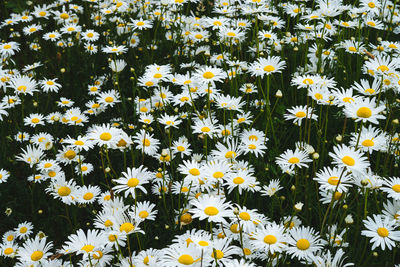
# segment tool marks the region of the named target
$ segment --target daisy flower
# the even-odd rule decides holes
[[[136,196],[136,190],[139,190],[147,194],[147,190],[142,186],[150,181],[150,173],[146,167],[142,166],[138,168],[128,168],[126,172],[122,172],[123,177],[116,179],[112,180],[119,185],[114,186],[113,189],[116,192],[114,193],[125,192],[125,197],[127,197],[130,193],[135,200]]]
[[[152,134],[143,129],[141,129],[133,138],[135,144],[137,144],[136,149],[148,155],[153,156],[156,154],[159,147],[160,142],[155,137],[154,139],[153,134]]]
[[[284,115],[286,121],[287,120],[294,120],[295,125],[297,123],[300,127],[303,119],[310,119],[317,120],[318,117],[314,112],[313,108],[305,106],[296,106],[286,110],[290,113]]]
[[[31,167],[36,164],[40,161],[44,154],[44,153],[43,149],[40,148],[32,145],[28,145],[26,148],[26,150],[24,149],[22,149],[23,152],[16,156],[16,160],[23,161],[29,164],[30,166]]]
[[[85,260],[90,254],[93,259],[93,255],[97,250],[102,249],[106,242],[106,238],[103,232],[96,230],[88,230],[86,234],[81,228],[74,234],[68,236],[68,239],[62,247],[63,250],[69,253],[83,254]]]
[[[19,247],[17,243],[13,242],[6,241],[1,244],[0,245],[0,256],[8,257],[13,258],[16,256],[18,251]]]
[[[276,253],[280,253],[286,250],[288,239],[289,241],[287,234],[285,234],[285,227],[274,223],[268,223],[265,225],[261,225],[255,229],[254,233],[251,234],[250,244],[256,249],[265,252],[272,254]]]
[[[44,79],[39,82],[41,89],[46,93],[51,92],[55,92],[57,93],[62,86],[56,82],[57,78],[53,79]]]
[[[8,42],[0,44],[0,53],[1,57],[6,58],[12,56],[17,52],[20,50],[19,45],[17,42],[15,42],[11,41],[13,42]]]
[[[214,222],[219,223],[217,222],[227,223],[224,217],[229,217],[231,213],[229,210],[230,202],[225,202],[223,198],[216,196],[211,196],[207,194],[202,196],[197,199],[193,199],[190,204],[194,207],[188,211],[193,214],[193,218],[198,218],[201,220],[207,219],[210,222]]]
[[[30,233],[31,235],[33,231],[33,224],[30,222],[25,221],[25,222],[18,224],[18,225],[14,230],[16,234],[16,237],[20,239],[24,239],[28,237],[29,237]]]
[[[102,49],[103,52],[109,54],[126,53],[128,49],[127,47],[126,49],[126,47],[122,45],[121,46],[117,46],[113,45],[115,46],[107,46]]]
[[[100,35],[100,34],[96,32],[93,30],[88,29],[88,30],[85,31],[81,33],[82,39],[83,40],[87,41],[88,42],[94,42],[98,40]]]
[[[15,90],[16,95],[17,94],[21,94],[26,95],[26,94],[33,95],[33,91],[34,92],[39,90],[36,89],[37,85],[36,81],[31,78],[27,76],[16,75],[16,76],[11,77],[9,82],[8,83],[8,87],[10,87]]]
[[[333,158],[333,163],[337,165],[340,168],[345,168],[350,171],[357,173],[364,173],[370,165],[367,158],[363,154],[361,151],[357,151],[355,148],[349,147],[343,144],[342,145],[338,145],[333,148],[334,152],[329,152],[329,156]]]
[[[301,260],[305,260],[308,262],[312,262],[315,258],[314,254],[322,249],[321,239],[316,231],[310,227],[299,226],[301,227],[294,228],[289,231],[290,236],[289,236],[287,252],[293,257],[295,257]]]
[[[152,21],[148,20],[136,19],[131,19],[131,23],[128,23],[129,26],[131,26],[133,31],[137,29],[141,30],[146,29],[152,28]]]
[[[212,248],[210,252],[208,252],[214,260],[213,260],[212,264],[207,266],[213,266],[213,267],[222,265],[223,266],[229,266],[230,261],[232,260],[232,256],[234,255],[238,255],[241,253],[241,249],[235,245],[231,244],[232,240],[233,239],[227,238],[223,239],[218,239],[214,240],[212,244]]]
[[[59,199],[64,203],[68,205],[74,204],[75,203],[76,195],[78,188],[76,185],[75,181],[73,180],[66,181],[64,176],[61,176],[57,179],[53,180],[45,190],[49,194],[53,195],[54,198]]]
[[[48,32],[43,35],[43,39],[45,40],[49,40],[55,42],[61,37],[61,34],[56,31],[52,31],[54,32]]]
[[[271,197],[277,192],[281,189],[283,189],[284,188],[280,186],[280,181],[277,179],[272,179],[268,185],[269,186],[263,186],[261,191],[260,191],[262,196],[267,196]]]
[[[352,137],[350,141],[350,145],[354,147],[357,145],[361,150],[366,152],[367,151],[371,152],[374,151],[383,151],[386,149],[387,139],[386,135],[382,133],[380,129],[376,128],[375,128],[371,125],[370,124],[368,128],[362,128],[361,133],[352,133]],[[358,145],[357,143],[358,140]]]
[[[384,56],[378,55],[373,58],[371,58],[367,61],[364,63],[363,70],[368,74],[371,76],[375,77],[376,74],[381,75],[387,75],[390,73],[396,72],[396,71],[400,66],[400,62],[388,56]]]
[[[121,130],[117,128],[113,127],[108,124],[104,124],[101,126],[96,126],[92,127],[87,136],[89,140],[91,140],[97,144],[99,146],[107,145],[109,147],[115,147],[117,144],[119,140],[120,132]]]
[[[169,128],[173,127],[178,129],[178,125],[181,124],[182,121],[180,120],[178,116],[173,116],[166,114],[164,114],[159,117],[161,118],[158,118],[158,122],[162,124],[163,124],[165,129],[169,129]]]
[[[374,214],[373,217],[369,217],[365,220],[363,220],[366,230],[361,231],[361,235],[367,236],[367,237],[371,238],[370,243],[373,243],[372,249],[373,251],[376,247],[380,247],[383,251],[387,247],[390,251],[393,247],[397,247],[395,241],[400,241],[400,231],[396,231],[396,222],[390,218],[379,215]]]
[[[86,186],[84,185],[80,187],[76,194],[77,199],[78,203],[85,204],[90,204],[94,203],[99,196],[101,192],[100,188],[97,186],[91,186],[93,185]]]
[[[375,98],[369,99],[371,98],[363,98],[353,103],[350,103],[344,107],[344,112],[346,117],[355,119],[355,121],[369,122],[374,124],[378,124],[378,119],[383,119],[387,118],[383,115],[378,114],[386,109],[384,105],[377,106]]]
[[[92,164],[90,163],[82,163],[75,166],[75,171],[78,175],[81,174],[84,176],[88,175],[89,174],[93,171],[94,168]]]
[[[133,217],[138,219],[139,220],[150,220],[154,221],[158,212],[155,208],[157,206],[154,204],[149,202],[149,201],[146,201],[142,202],[137,202],[135,207],[132,207],[133,214],[129,214]]]
[[[214,84],[215,82],[219,82],[223,81],[226,77],[226,73],[221,69],[216,67],[205,66],[196,70],[196,71],[193,75],[194,78],[198,81],[204,84]]]
[[[0,169],[0,183],[2,183],[6,182],[10,175],[11,174],[7,171],[3,169]]]
[[[288,172],[290,173],[294,171],[295,167],[301,168],[303,167],[307,167],[307,163],[312,162],[312,161],[309,157],[307,152],[305,151],[299,150],[297,147],[295,151],[290,150],[286,150],[282,155],[278,157],[275,161],[280,167],[284,172]]]
[[[387,193],[389,198],[391,198],[395,200],[400,200],[400,178],[398,177],[392,177],[383,181],[383,186],[381,189],[382,191]]]
[[[42,238],[36,235],[35,239],[29,239],[19,248],[18,253],[18,259],[27,265],[31,265],[38,266],[46,262],[46,259],[52,254],[49,250],[53,247],[52,242],[46,243],[46,237]]]
[[[127,65],[125,61],[121,59],[118,60],[110,61],[109,66],[113,72],[114,72],[118,73],[122,71],[126,66]]]
[[[185,245],[187,244],[172,244],[172,245],[162,250],[161,256],[159,262],[160,266],[166,266],[185,267],[189,266],[193,267],[208,266],[211,260],[211,258],[207,256],[203,255],[202,250],[198,248],[193,244]]]
[[[96,100],[97,102],[98,103],[107,107],[109,106],[112,107],[117,103],[121,102],[120,97],[121,99],[119,92],[115,90],[109,90],[111,91],[102,92],[98,93]]]
[[[192,125],[193,133],[196,133],[211,136],[215,133],[217,132],[217,128],[214,125],[209,118],[201,120],[199,119],[194,120],[194,125]]]
[[[188,140],[185,136],[181,136],[178,140],[173,142],[172,147],[172,148],[176,154],[179,154],[183,156],[190,156],[192,152],[192,149],[190,149],[190,144]]]
[[[344,173],[343,169],[336,167],[332,168],[328,167],[325,167],[317,173],[315,178],[312,179],[316,181],[320,184],[320,190],[327,191],[329,191],[327,190],[342,192],[340,193],[346,192],[351,185],[351,177]]]
[[[268,58],[259,58],[258,61],[250,65],[249,70],[250,73],[255,76],[259,76],[264,77],[264,75],[269,75],[275,73],[280,73],[285,68],[286,64],[283,60],[282,62],[280,56],[268,56]]]

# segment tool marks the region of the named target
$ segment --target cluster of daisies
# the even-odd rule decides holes
[[[13,13],[0,24],[0,123],[7,140],[1,141],[2,155],[8,150],[17,152],[0,166],[0,190],[7,191],[7,181],[23,182],[41,189],[35,197],[52,198],[66,220],[65,241],[46,232],[37,221],[27,219],[1,234],[0,257],[10,266],[190,266],[277,266],[291,263],[320,266],[347,266],[367,264],[369,260],[399,262],[395,256],[400,242],[400,136],[399,132],[400,50],[400,18],[396,1],[370,0],[351,1],[339,0],[296,1],[240,0],[148,0],[57,0],[45,5],[31,5],[23,13]],[[91,210],[78,224],[67,212]],[[5,214],[13,217],[10,207]]]

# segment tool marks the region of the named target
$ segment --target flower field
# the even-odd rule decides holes
[[[0,213],[0,266],[70,266],[95,267],[225,266],[229,267],[282,266],[400,266],[400,13],[398,0],[316,0],[310,1],[246,0],[98,0],[12,1],[0,2]]]

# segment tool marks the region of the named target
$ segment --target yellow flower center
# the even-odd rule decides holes
[[[247,221],[251,219],[249,218],[251,218],[249,213],[245,212],[241,212],[239,215],[240,219]]]
[[[124,223],[121,225],[119,231],[120,229],[120,232],[126,231],[124,232],[129,233],[131,231],[135,228],[133,224],[128,222]]]
[[[39,261],[43,256],[43,252],[38,250],[36,251],[34,251],[31,255],[31,260],[34,261]]]
[[[227,36],[231,37],[235,37],[237,35],[233,32],[229,32],[228,31]]]
[[[265,243],[271,245],[276,243],[277,242],[277,238],[273,235],[266,235],[263,240]]]
[[[76,152],[72,150],[69,150],[65,152],[64,155],[65,157],[71,160],[74,158],[75,158],[76,154]]]
[[[60,18],[64,19],[64,20],[69,18],[69,15],[66,13],[62,13],[61,15],[60,13]]]
[[[314,95],[317,100],[319,100],[323,99],[323,95],[319,93],[317,93]]]
[[[92,251],[93,251],[94,247],[93,245],[87,244],[89,245],[85,245],[80,249],[83,250],[88,253]]]
[[[244,181],[245,180],[241,177],[237,177],[233,179],[233,183],[238,184],[242,184]]]
[[[143,141],[143,144],[147,147],[151,146],[149,145],[151,144],[149,139],[145,138]]]
[[[253,150],[256,149],[256,145],[252,144],[251,144],[247,146],[249,147],[248,148]]]
[[[375,27],[376,25],[374,22],[370,21],[366,23],[368,24],[366,25],[372,26],[370,27]]]
[[[201,128],[201,131],[204,132],[209,132],[210,130],[210,128],[206,126],[205,126]]]
[[[299,158],[295,157],[291,157],[288,161],[289,163],[294,164],[299,163],[300,162]]]
[[[218,214],[219,212],[219,211],[216,207],[212,206],[208,206],[210,207],[206,207],[204,210],[204,213],[209,216],[214,216]]]
[[[128,187],[136,187],[139,183],[139,179],[135,178],[130,178],[127,183]]]
[[[105,132],[100,135],[100,139],[104,141],[109,141],[112,137],[112,135],[110,133],[106,132]]]
[[[362,144],[363,146],[370,147],[374,146],[374,142],[373,139],[367,139],[363,141]]]
[[[71,189],[70,188],[66,186],[63,186],[59,188],[57,192],[58,192],[58,195],[63,196],[67,196],[71,193]]]
[[[310,246],[310,244],[308,240],[306,239],[299,239],[296,244],[297,248],[301,250],[307,250]]]
[[[306,116],[306,113],[302,111],[297,112],[295,115],[297,118],[302,118]]]
[[[396,184],[392,186],[392,190],[396,192],[396,193],[400,193],[400,184]]]
[[[158,73],[156,73],[156,75],[155,73],[153,77],[157,79],[158,79],[162,78],[162,74]]]
[[[84,194],[83,199],[86,200],[90,200],[94,197],[93,193],[89,192],[88,192]]]
[[[111,233],[108,237],[109,241],[114,242],[116,241],[116,236],[112,234]]]
[[[275,70],[275,67],[271,65],[268,65],[264,67],[263,70],[267,72],[271,72]]]
[[[357,116],[363,118],[369,118],[372,114],[372,112],[370,108],[366,107],[362,107],[357,110]]]
[[[200,172],[197,168],[193,168],[189,170],[189,173],[194,176],[198,176],[200,173]]]
[[[213,251],[211,256],[214,258],[219,259],[223,258],[224,254],[221,250],[217,250]]]
[[[78,140],[74,142],[75,145],[79,145],[80,146],[84,145],[84,142],[80,140]]]
[[[225,154],[225,158],[230,159],[235,158],[237,154],[233,151],[229,151]]]
[[[202,39],[203,37],[203,35],[201,34],[196,34],[195,37],[197,39]],[[204,76],[204,75],[203,74],[203,76]]]
[[[183,146],[179,146],[178,145],[177,150],[181,152],[185,151],[185,147]]]
[[[343,102],[350,103],[356,101],[351,97],[344,97],[343,100]]]
[[[12,253],[13,253],[14,249],[13,251],[13,248],[7,248],[4,250],[4,254],[8,255]]]
[[[353,166],[355,165],[355,161],[352,157],[348,156],[344,156],[342,159],[342,162],[345,164],[349,166]]]
[[[218,179],[219,178],[223,178],[224,177],[224,173],[219,171],[218,171],[214,173],[213,176],[214,178]]]
[[[303,80],[303,84],[311,85],[315,83],[314,82],[312,79],[308,78],[307,78]]]
[[[143,26],[145,23],[141,21],[139,21],[139,23],[138,21],[136,25],[139,26]]]
[[[40,122],[41,121],[37,118],[34,118],[31,120],[33,124],[34,122],[35,124]]]
[[[381,227],[377,229],[377,232],[379,236],[383,237],[387,237],[389,236],[389,232],[387,228]]]
[[[109,227],[113,225],[113,222],[109,220],[107,220],[104,222],[104,226]]]
[[[53,165],[50,163],[45,163],[44,166],[44,168],[49,168]]]
[[[143,219],[148,217],[149,215],[149,213],[148,212],[144,210],[145,211],[140,211],[139,213],[139,217]]]
[[[193,257],[187,254],[185,254],[181,255],[178,259],[178,262],[184,265],[191,265],[195,262],[194,261]]]
[[[330,177],[328,178],[328,182],[330,185],[334,185],[336,186],[339,182],[339,178],[335,176]]]
[[[28,228],[24,226],[20,228],[19,232],[22,233],[26,233],[28,229],[26,229]]]
[[[97,260],[102,258],[103,257],[103,253],[102,252],[98,250],[99,251],[97,251],[93,254],[93,258]]]
[[[352,52],[356,52],[357,51],[356,47],[352,46],[348,47],[348,50]]]
[[[204,73],[203,76],[205,79],[212,79],[215,75],[211,72],[208,71]]]
[[[370,8],[375,8],[375,4],[373,2],[369,2],[368,5]]]
[[[234,233],[239,233],[239,229],[238,224],[232,224],[230,227],[230,231]]]
[[[384,72],[385,72],[389,70],[389,68],[385,65],[381,65],[376,69],[381,71]]]

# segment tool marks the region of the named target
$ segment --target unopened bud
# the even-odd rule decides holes
[[[280,98],[284,97],[283,96],[283,94],[281,90],[278,90],[275,95],[275,97]]]

